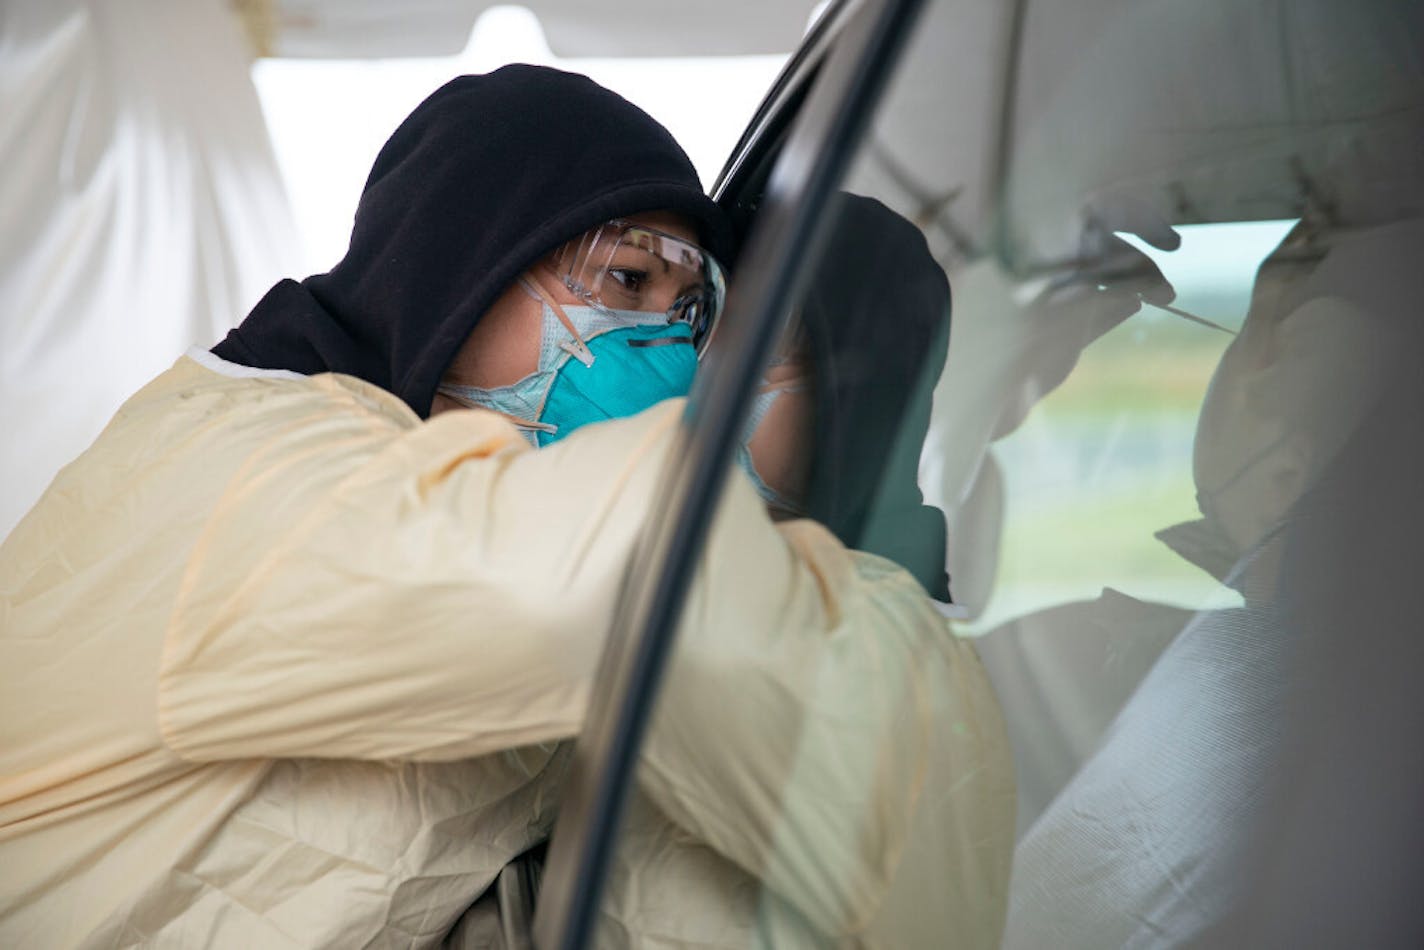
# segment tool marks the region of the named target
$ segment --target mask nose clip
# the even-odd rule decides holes
[[[674,345],[683,345],[694,346],[693,340],[689,338],[677,337],[661,337],[649,339],[630,339],[625,342],[631,347],[652,347]]]

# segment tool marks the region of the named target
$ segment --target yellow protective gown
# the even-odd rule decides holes
[[[450,412],[423,422],[397,397],[351,377],[247,370],[196,350],[131,398],[0,547],[0,946],[432,946],[509,859],[548,834],[572,737],[578,732],[627,554],[646,520],[682,406],[675,401],[532,451],[512,426],[489,412]],[[1012,838],[1012,779],[998,711],[971,650],[954,639],[910,578],[883,560],[847,551],[810,521],[773,527],[747,483],[737,479],[724,501],[685,612],[680,648],[644,758],[633,821],[613,879],[600,941],[651,946],[744,945],[783,932],[901,946],[894,927],[939,925],[979,946],[997,939]]]

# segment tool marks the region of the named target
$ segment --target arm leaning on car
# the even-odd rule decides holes
[[[996,946],[1003,909],[1013,831],[1014,791],[1010,756],[997,704],[971,645],[955,637],[913,577],[886,559],[846,549],[829,531],[811,520],[771,523],[746,480],[734,479],[723,502],[695,585],[686,604],[678,652],[665,679],[639,773],[643,794],[667,817],[757,880],[818,934],[811,943],[856,936],[855,946],[929,946],[953,936],[959,946]],[[760,926],[776,933],[778,911],[764,906]],[[795,926],[772,942],[794,943]],[[691,881],[707,871],[684,864]]]
[[[450,412],[422,424],[371,387],[344,379],[323,384],[342,410],[296,399],[282,426],[268,421],[207,519],[185,574],[164,647],[159,704],[163,741],[190,762],[262,756],[450,761],[578,733],[624,566],[651,508],[682,409],[680,400],[588,430],[536,453],[492,413]],[[811,521],[774,526],[743,479],[733,479],[685,610],[679,648],[644,757],[642,785],[659,809],[789,903],[822,933],[853,933],[873,918],[890,884],[925,789],[929,749],[964,674],[955,644],[914,581],[885,562],[847,551]],[[977,694],[962,699],[974,749]],[[349,410],[374,399],[380,412]]]

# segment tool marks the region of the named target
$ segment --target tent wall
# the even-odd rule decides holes
[[[249,70],[239,22],[223,0],[104,0],[7,0],[0,22],[0,209],[0,433],[0,537],[9,532],[61,466],[86,447],[124,399],[191,345],[210,346],[294,263],[298,244]]]

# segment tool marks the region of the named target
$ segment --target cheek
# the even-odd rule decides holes
[[[484,316],[456,355],[445,375],[447,379],[478,388],[495,388],[512,384],[536,371],[541,338],[542,306],[516,289],[517,297],[506,292]]]
[[[812,403],[809,392],[784,393],[772,406],[747,445],[757,472],[769,486],[783,493],[795,496],[803,492],[809,468],[812,445]]]

